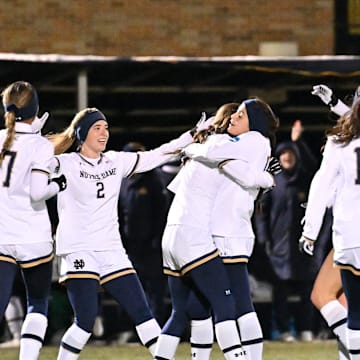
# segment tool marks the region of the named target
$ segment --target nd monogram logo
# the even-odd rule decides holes
[[[82,259],[76,259],[73,264],[75,269],[78,269],[76,270],[84,268],[85,264],[84,260]]]

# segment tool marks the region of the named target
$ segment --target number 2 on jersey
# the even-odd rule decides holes
[[[4,160],[6,156],[7,157],[10,157],[7,167],[5,170],[5,179],[3,182],[3,186],[5,187],[9,187],[10,185],[11,176],[12,172],[12,169],[14,165],[15,158],[17,153],[13,151],[8,151],[7,149],[4,153]]]
[[[104,190],[104,184],[101,182],[97,182],[96,184],[98,188],[97,191],[97,198],[103,198],[105,197]]]

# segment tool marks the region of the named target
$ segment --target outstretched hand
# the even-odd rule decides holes
[[[323,84],[318,84],[320,85],[314,85],[311,94],[314,95],[318,96],[326,105],[334,106],[338,103],[338,99],[331,89],[327,86]]]

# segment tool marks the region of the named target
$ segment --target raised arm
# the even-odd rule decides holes
[[[325,104],[329,106],[331,111],[340,116],[344,115],[346,112],[350,110],[350,108],[339,99],[329,87],[323,84],[319,84],[321,85],[314,85],[311,93],[314,95],[318,96]]]
[[[263,168],[260,169],[255,163],[254,154],[260,151],[266,158],[265,140],[259,142],[258,134],[249,134],[242,137],[232,138],[227,135],[213,135],[203,144],[191,144],[184,149],[185,155],[193,160],[201,162],[210,167],[219,167],[227,176],[240,185],[244,187],[251,188],[256,187],[269,188],[274,186],[274,180],[272,175]]]

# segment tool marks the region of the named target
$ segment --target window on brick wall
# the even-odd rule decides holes
[[[335,35],[336,43],[335,50],[336,54],[356,55],[360,55],[360,0],[335,0]]]

